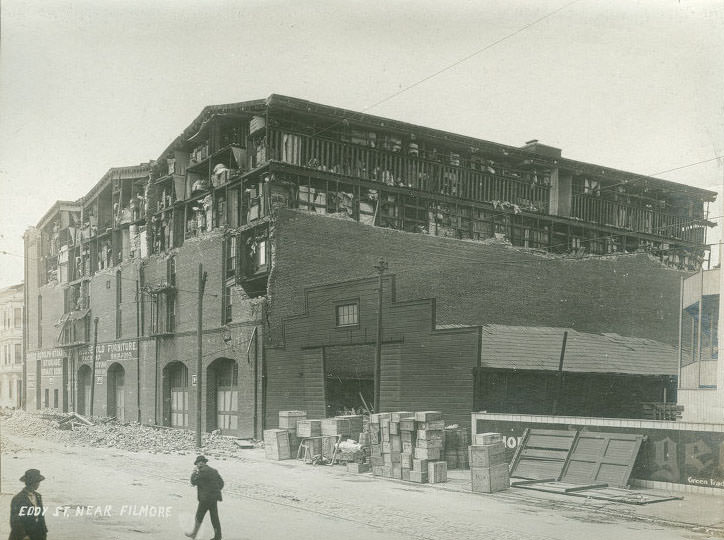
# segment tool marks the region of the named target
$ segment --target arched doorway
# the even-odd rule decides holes
[[[173,427],[186,428],[189,424],[189,403],[188,370],[185,364],[177,360],[166,365],[163,370],[164,425]]]
[[[91,378],[92,375],[90,366],[85,364],[80,366],[77,373],[77,412],[82,415],[90,415],[90,410]]]
[[[220,429],[227,433],[239,430],[238,366],[235,360],[227,358],[218,358],[209,365],[207,372],[207,425],[209,431]]]
[[[107,415],[110,417],[116,417],[117,420],[123,422],[125,419],[124,409],[125,403],[124,389],[125,369],[118,363],[114,363],[108,368],[107,395]]]

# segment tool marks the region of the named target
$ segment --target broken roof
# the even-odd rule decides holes
[[[564,332],[568,334],[562,369],[567,372],[594,373],[614,373],[636,375],[674,375],[678,373],[676,348],[650,339],[623,336],[613,333],[596,334],[579,332],[569,328],[492,325],[484,325],[482,330],[481,367],[508,369],[558,371]]]

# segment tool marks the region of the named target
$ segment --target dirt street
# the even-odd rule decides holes
[[[706,534],[687,529],[629,519],[625,514],[595,512],[592,501],[562,502],[537,498],[516,490],[490,496],[455,491],[455,474],[447,489],[349,474],[340,467],[315,467],[297,462],[275,462],[264,460],[263,449],[239,450],[239,458],[210,458],[210,465],[218,469],[226,481],[224,500],[219,506],[225,540],[293,538],[298,539],[338,538],[371,540],[412,538],[433,540],[512,539],[632,539],[707,538]],[[192,526],[196,491],[188,484],[194,455],[133,453],[125,450],[65,446],[48,438],[30,439],[3,432],[7,445],[2,454],[2,490],[0,521],[0,537],[8,534],[8,511],[11,495],[22,487],[18,479],[27,468],[39,468],[46,478],[40,489],[48,510],[49,539],[183,539],[183,532]],[[214,536],[207,518],[198,538],[205,540]],[[465,478],[461,471],[456,478]]]

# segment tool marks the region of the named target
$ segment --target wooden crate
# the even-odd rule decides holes
[[[402,452],[411,454],[414,453],[414,447],[415,447],[414,443],[410,442],[402,442],[402,449],[401,447]]]
[[[440,438],[435,440],[417,440],[415,444],[415,448],[438,449],[442,451],[443,447],[443,442]]]
[[[506,463],[485,468],[470,468],[472,492],[491,493],[508,489],[510,485],[508,467]]]
[[[409,431],[401,431],[400,434],[401,439],[403,443],[406,442],[413,443],[416,439],[416,437],[415,432]]]
[[[371,439],[370,434],[369,432],[363,432],[359,434],[359,438],[358,440],[359,444],[363,446],[364,447],[369,447],[371,443]]]
[[[444,431],[440,430],[418,430],[416,437],[418,441],[423,440],[438,440],[442,441],[443,437]]]
[[[390,421],[390,425],[389,430],[391,435],[397,435],[400,433],[399,426],[399,422]]]
[[[379,466],[373,465],[372,468],[372,472],[374,476],[378,476],[382,477],[383,475],[383,471],[384,467],[380,465]]]
[[[488,445],[473,445],[469,447],[469,462],[471,467],[476,468],[485,468],[506,463],[506,459],[505,454],[506,448],[502,440],[501,443]]]
[[[409,470],[409,479],[411,482],[422,483],[428,483],[428,470],[421,471],[423,470],[416,470],[412,469],[414,470]]]
[[[281,429],[270,429],[263,432],[264,440],[265,455],[267,459],[279,460],[292,459],[291,450],[288,431]]]
[[[401,458],[401,465],[403,469],[412,469],[413,467],[413,455],[410,453],[402,453],[400,454]]]
[[[414,418],[416,422],[430,422],[443,420],[443,414],[439,411],[420,411],[416,412]]]
[[[457,450],[457,457],[458,467],[461,469],[469,469],[469,458],[468,449],[463,449],[461,448]]]
[[[489,433],[476,434],[474,444],[477,445],[489,445],[503,442],[502,435],[498,433],[489,432]]]
[[[447,452],[444,454],[444,458],[448,465],[449,470],[458,468],[458,461],[457,452],[450,453]]]
[[[305,420],[307,415],[306,411],[279,411],[279,429],[297,429],[297,422],[300,420]]]
[[[339,435],[345,437],[349,437],[351,433],[350,430],[350,424],[348,420],[333,418],[327,418],[322,420],[321,425],[322,435],[329,436]]]
[[[400,423],[402,419],[414,419],[414,412],[404,411],[400,411],[396,412],[391,412],[391,421],[393,422]]]
[[[436,420],[438,421],[420,422],[417,423],[417,429],[428,430],[436,430],[443,431],[445,428],[445,424],[443,420]]]
[[[400,425],[400,431],[403,432],[414,432],[416,429],[415,422],[413,418],[410,418],[406,419],[401,419],[399,423]]]
[[[308,437],[319,436],[322,434],[321,429],[321,420],[317,419],[306,419],[302,420],[297,420],[297,436],[302,437]]]
[[[413,464],[412,469],[414,470],[427,472],[428,468],[429,460],[423,459],[413,459]]]
[[[390,440],[391,452],[400,452],[402,451],[402,447],[401,438],[399,435],[391,435]]]
[[[363,415],[341,415],[334,418],[341,420],[345,420],[349,422],[349,432],[351,436],[358,437],[359,433],[363,431]]]
[[[366,473],[370,471],[370,465],[365,463],[351,462],[347,464],[347,472],[354,473]]]
[[[402,477],[402,470],[401,466],[398,462],[397,464],[393,464],[391,468],[391,477],[397,479],[401,479]]]
[[[447,482],[447,462],[443,461],[433,461],[428,463],[428,479],[429,483],[442,483]]]
[[[431,449],[415,447],[414,452],[415,459],[434,460],[440,460],[441,454],[440,448],[429,448]]]
[[[372,414],[371,413],[369,422],[372,424],[381,424],[381,421],[383,418],[389,420],[391,417],[391,413],[375,413],[377,414]]]
[[[411,469],[408,469],[402,468],[401,473],[401,479],[405,481],[410,481],[410,475]]]
[[[387,454],[391,453],[392,449],[391,448],[391,443],[387,442],[383,442],[381,446],[382,452],[384,454],[388,453]]]

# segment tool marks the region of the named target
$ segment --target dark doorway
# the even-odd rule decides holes
[[[63,412],[68,412],[69,408],[69,384],[68,377],[69,379],[68,364],[68,358],[64,357],[62,363],[62,408]]]
[[[78,369],[77,378],[77,410],[80,415],[90,415],[90,409],[91,377],[92,375],[90,366],[84,364]]]
[[[360,394],[364,399],[368,407],[372,407],[374,403],[374,366],[375,350],[373,346],[365,345],[353,345],[351,346],[339,346],[325,347],[324,354],[326,412],[327,417],[353,412],[361,412],[365,409]]]
[[[164,425],[180,428],[187,428],[189,424],[189,403],[188,370],[185,364],[181,362],[175,361],[166,365],[163,370],[164,419]]]
[[[125,401],[124,388],[125,370],[120,364],[114,363],[108,369],[107,394],[107,416],[114,417],[121,422],[125,421]]]
[[[212,431],[219,428],[223,432],[235,432],[239,430],[239,401],[238,368],[236,361],[228,358],[218,358],[211,363],[207,370],[207,430]]]

